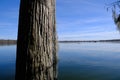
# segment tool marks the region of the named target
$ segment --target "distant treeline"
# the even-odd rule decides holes
[[[59,43],[71,43],[84,42],[120,42],[120,39],[113,39],[111,40],[86,40],[78,41],[80,40],[74,41],[59,41]],[[0,41],[0,45],[12,45],[17,44],[17,40],[5,40],[1,39]]]
[[[15,40],[3,40],[1,39],[0,41],[0,45],[12,45],[17,43],[17,41]]]
[[[113,39],[111,40],[88,40],[76,41],[59,41],[59,43],[71,43],[84,42],[120,42],[120,39]]]

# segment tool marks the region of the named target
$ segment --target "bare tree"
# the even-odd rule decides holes
[[[112,13],[113,15],[112,16],[117,27],[120,32],[120,12],[119,14],[120,6],[120,0],[118,0],[114,2],[110,4],[109,4],[107,8],[108,8],[112,9]]]
[[[120,29],[120,14],[117,14],[115,10],[112,10],[114,22],[116,25],[118,29],[119,31]]]
[[[57,66],[56,68],[57,62],[57,46],[56,29],[55,10],[55,0],[21,0],[20,5],[19,22],[17,46],[16,66],[16,74],[15,79],[18,80],[57,80]]]

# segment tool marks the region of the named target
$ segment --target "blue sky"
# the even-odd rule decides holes
[[[120,35],[112,19],[112,15],[110,10],[108,13],[105,7],[105,3],[110,3],[115,1],[117,0],[57,0],[56,3],[56,13],[57,25],[58,39],[61,40],[91,40],[108,39],[119,39],[120,37]],[[0,39],[17,39],[18,19],[19,9],[19,0],[0,0]]]

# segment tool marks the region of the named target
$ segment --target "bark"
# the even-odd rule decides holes
[[[57,80],[57,46],[56,29],[55,10],[55,0],[21,0],[20,7],[18,33],[17,47],[16,66],[16,75],[15,79],[18,80]]]

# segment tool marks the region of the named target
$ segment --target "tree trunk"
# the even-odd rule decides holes
[[[18,80],[57,80],[57,66],[56,68],[57,62],[57,46],[56,29],[55,10],[55,0],[21,0],[20,7],[19,20],[18,37],[17,44],[17,48],[16,67],[16,75],[15,79]]]

